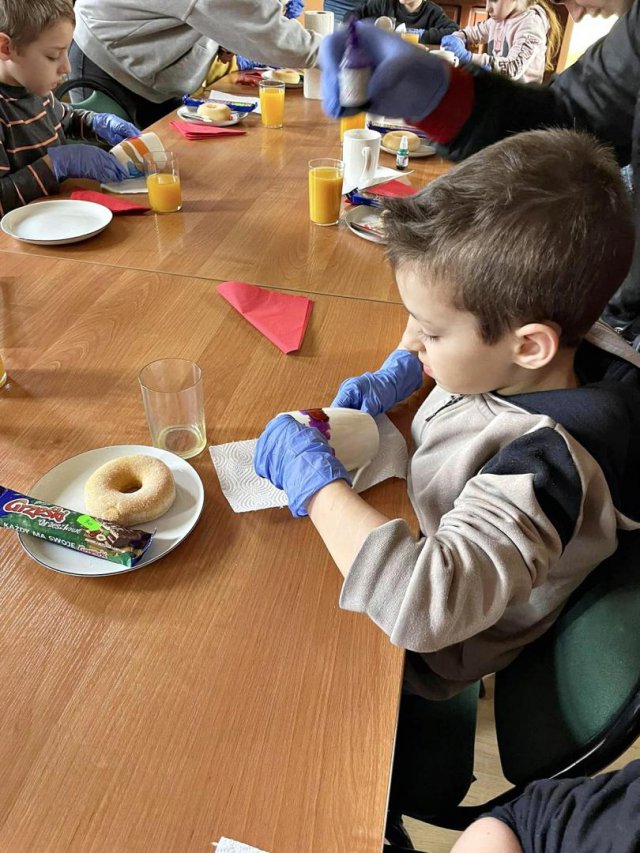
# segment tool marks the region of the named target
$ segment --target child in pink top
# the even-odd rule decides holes
[[[442,48],[452,51],[458,58],[461,65],[474,63],[524,82],[542,82],[545,69],[552,67],[549,60],[555,53],[559,44],[560,28],[556,16],[543,0],[487,0],[486,7],[488,19],[474,26],[466,28],[442,39]],[[476,54],[467,49],[467,45],[486,45],[485,52]]]

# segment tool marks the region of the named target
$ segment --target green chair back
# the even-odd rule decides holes
[[[127,112],[114,100],[103,92],[93,91],[89,97],[81,101],[73,103],[73,108],[89,110],[100,113],[111,113],[125,120],[129,120]]]
[[[564,775],[587,775],[599,771],[625,750],[637,734],[640,721],[640,533],[622,534],[619,551],[597,569],[574,595],[551,630],[526,650],[508,667],[496,676],[495,703],[496,728],[501,761],[505,777],[515,785],[523,785],[535,779]]]

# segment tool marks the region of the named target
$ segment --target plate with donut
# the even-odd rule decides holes
[[[301,88],[303,85],[303,73],[297,69],[281,68],[276,69],[272,68],[268,68],[262,72],[263,79],[285,82],[285,88]]]
[[[101,501],[105,509],[100,516],[126,526],[155,533],[151,545],[135,566],[125,566],[85,554],[27,534],[19,533],[21,545],[30,557],[43,566],[61,573],[85,577],[101,577],[136,570],[159,560],[180,544],[194,527],[201,513],[204,501],[204,489],[199,475],[189,463],[170,452],[146,445],[118,445],[90,450],[65,460],[51,469],[31,487],[32,497],[97,516]],[[152,516],[150,521],[138,520]]]
[[[436,155],[435,149],[424,139],[415,134],[408,131],[388,131],[382,138],[381,143],[381,149],[386,152],[395,155],[397,154],[403,136],[406,136],[408,140],[408,157],[426,157]]]
[[[183,105],[177,109],[177,115],[182,119],[186,121],[220,127],[235,125],[241,121],[246,117],[247,113],[234,111],[230,109],[227,105],[214,102],[205,102],[197,107]]]

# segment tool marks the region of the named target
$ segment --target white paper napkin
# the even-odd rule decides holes
[[[267,480],[256,476],[253,467],[253,458],[257,440],[247,440],[209,447],[224,496],[235,513],[287,506],[287,498],[284,492],[276,488]],[[354,478],[353,484],[356,491],[361,492],[390,477],[407,478],[408,453],[406,443],[402,435],[384,414],[375,418],[380,434],[380,448],[378,454],[366,468],[360,470]]]
[[[235,840],[224,837],[221,837],[218,843],[212,843],[216,853],[267,853],[267,852]]]

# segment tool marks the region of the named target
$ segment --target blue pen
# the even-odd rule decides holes
[[[222,99],[216,99],[212,98],[206,100],[194,98],[186,95],[182,97],[182,102],[187,106],[198,107],[205,103],[223,103],[230,107],[233,111],[248,113],[256,109],[257,104],[239,103]]]

